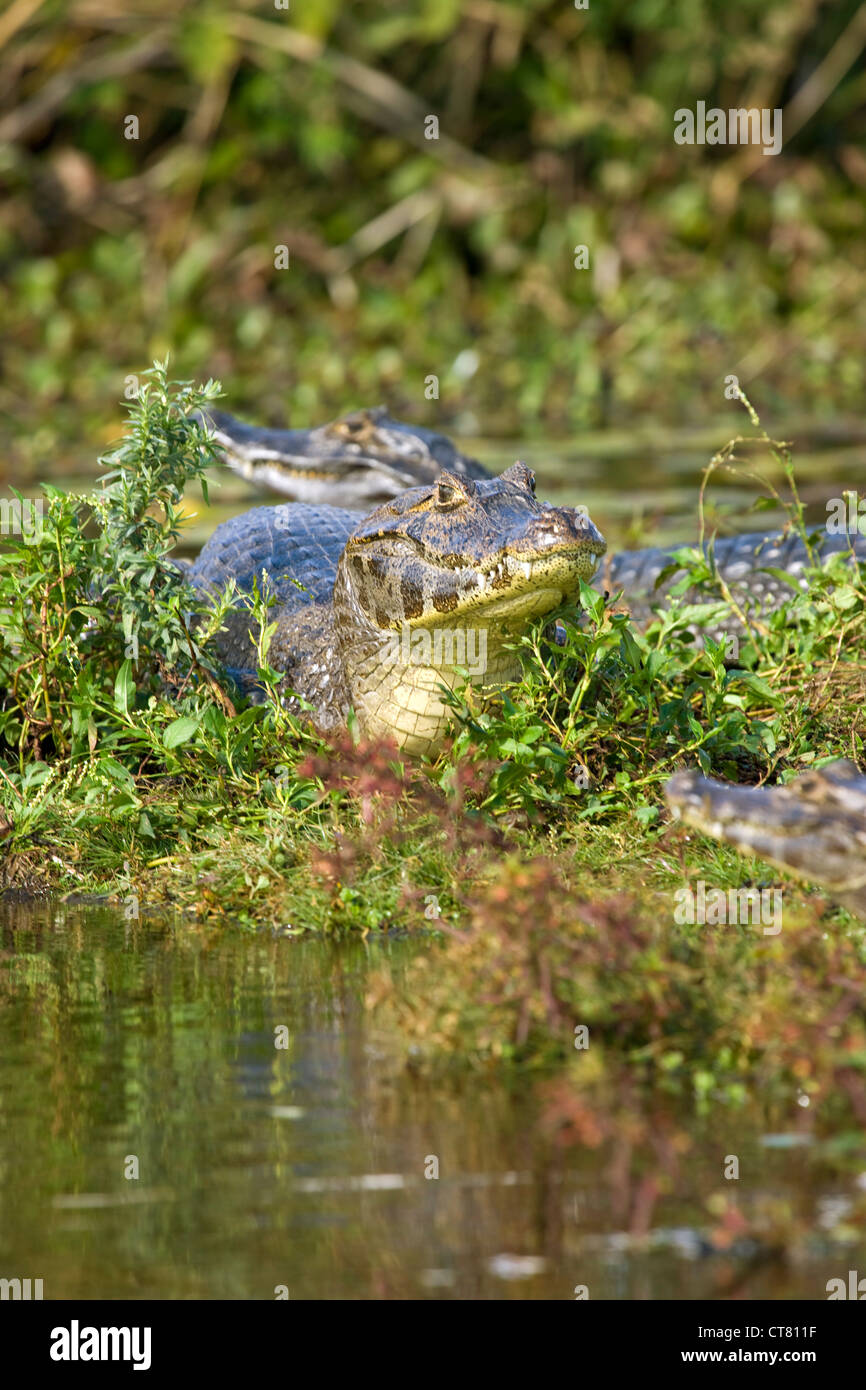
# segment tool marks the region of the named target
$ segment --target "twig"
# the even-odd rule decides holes
[[[14,36],[18,30],[24,26],[42,5],[46,0],[16,0],[4,16],[0,16],[0,49]]]
[[[516,175],[468,149],[453,137],[441,134],[437,140],[426,140],[423,126],[428,109],[395,79],[357,60],[327,48],[318,40],[295,29],[244,15],[226,16],[226,29],[236,37],[272,51],[276,49],[303,63],[324,66],[338,81],[358,94],[373,107],[372,118],[387,129],[397,133],[429,155],[475,176],[484,175],[501,180],[507,176],[514,183]]]
[[[105,80],[123,77],[152,63],[172,62],[167,42],[169,30],[165,27],[133,47],[119,51],[103,51],[70,70],[59,73],[42,87],[36,95],[0,120],[0,142],[14,143],[23,139],[51,117],[63,104],[72,93],[83,86]]]
[[[351,236],[333,255],[333,266],[336,273],[345,272],[355,263],[440,209],[442,199],[437,193],[426,189],[413,192],[367,223]]]
[[[783,109],[781,127],[786,142],[804,126],[828,99],[838,84],[857,60],[866,44],[866,3],[863,3],[828,53]],[[730,201],[732,193],[759,168],[766,167],[767,162],[761,147],[753,146],[730,157],[721,167],[717,176],[716,188],[724,191],[725,200]]]
[[[859,8],[839,38],[815,70],[790,100],[783,114],[783,128],[786,140],[797,133],[826,101],[838,84],[858,58],[866,44],[866,2]]]

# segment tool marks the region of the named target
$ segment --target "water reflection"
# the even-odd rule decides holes
[[[828,1202],[849,1200],[829,1182],[818,1192],[806,1150],[732,1132],[731,1119],[699,1136],[681,1191],[662,1194],[648,1236],[631,1236],[604,1156],[599,1150],[559,1150],[541,1128],[532,1089],[479,1074],[459,1083],[395,1077],[385,1065],[363,1003],[367,968],[387,962],[395,972],[429,943],[404,939],[338,945],[200,928],[190,921],[128,921],[100,905],[0,905],[0,1277],[43,1278],[45,1298],[270,1298],[284,1285],[292,1298],[573,1298],[575,1286],[587,1286],[590,1298],[823,1297],[825,1281],[849,1268],[820,1226]],[[721,1159],[737,1142],[746,1194],[775,1194],[820,1234],[793,1265],[747,1240],[720,1252],[706,1242],[707,1200],[724,1187]]]

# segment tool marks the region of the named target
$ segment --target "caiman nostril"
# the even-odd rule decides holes
[[[530,529],[529,534],[534,544],[540,546],[548,546],[556,544],[566,538],[563,530],[552,525],[537,525]]]
[[[571,508],[551,508],[549,512],[542,513],[527,527],[527,534],[531,539],[533,545],[540,549],[557,546],[590,542],[600,553],[605,547],[603,537],[586,514]]]
[[[561,510],[559,513],[552,512],[548,514],[543,513],[534,519],[526,529],[526,533],[534,544],[543,546],[559,544],[572,538],[572,529],[566,517]]]

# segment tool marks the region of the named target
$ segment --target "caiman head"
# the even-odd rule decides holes
[[[694,772],[679,772],[666,784],[665,795],[674,816],[704,833],[729,844],[745,855],[756,855],[826,888],[852,911],[866,918],[866,777],[847,759],[807,772],[784,786],[762,787],[737,786],[707,779]]]
[[[228,465],[249,482],[275,491],[292,500],[315,505],[326,504],[367,509],[393,497],[414,486],[432,483],[444,467],[465,477],[481,478],[489,476],[478,462],[462,454],[444,435],[391,418],[383,407],[360,410],[320,427],[309,429],[270,429],[248,425],[223,412],[210,407],[196,416],[210,427]]]
[[[584,512],[537,501],[534,474],[519,461],[496,479],[476,481],[443,471],[432,485],[413,489],[369,515],[349,538],[339,562],[334,591],[334,619],[353,705],[365,734],[394,737],[410,753],[430,752],[442,741],[449,715],[439,687],[455,688],[469,677],[475,685],[499,685],[519,674],[519,654],[507,647],[535,620],[577,593],[580,579],[591,579],[607,544]]]

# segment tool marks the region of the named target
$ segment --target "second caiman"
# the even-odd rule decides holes
[[[384,407],[358,410],[325,425],[308,429],[265,428],[246,424],[227,413],[211,407],[197,418],[208,425],[228,467],[256,487],[271,490],[297,502],[369,509],[396,496],[414,486],[432,482],[444,468],[461,477],[479,479],[491,476],[477,460],[462,454],[448,437],[392,418]]]

